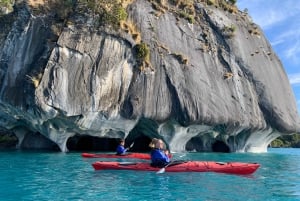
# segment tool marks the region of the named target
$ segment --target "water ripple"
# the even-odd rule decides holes
[[[85,159],[81,158],[80,153],[70,153],[20,152],[0,152],[0,189],[1,195],[0,200],[11,201],[19,200],[26,201],[30,201],[34,200],[43,201],[53,200],[58,201],[94,201],[98,200],[129,201],[146,201],[150,200],[167,201],[173,200],[184,201],[279,201],[295,201],[300,200],[300,164],[299,160],[300,154],[300,150],[296,149],[270,149],[269,153],[261,154],[241,154],[195,153],[175,153],[184,160],[236,161],[245,162],[257,162],[262,165],[255,174],[245,177],[233,175],[210,173],[166,173],[157,175],[153,172],[123,171],[94,171],[90,163],[98,159]]]

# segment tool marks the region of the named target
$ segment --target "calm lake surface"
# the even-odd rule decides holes
[[[252,176],[242,176],[214,173],[169,173],[157,174],[153,172],[121,171],[96,171],[92,168],[91,163],[98,160],[137,161],[133,159],[90,159],[82,158],[80,152],[64,153],[40,152],[8,151],[0,151],[0,200],[7,201],[85,201],[98,201],[102,200],[113,201],[146,201],[150,200],[169,201],[177,200],[190,201],[293,201],[300,200],[300,149],[269,149],[267,153],[260,154],[240,153],[221,154],[217,153],[175,153],[173,159],[214,161],[227,162],[233,161],[244,162],[256,162],[262,165]]]

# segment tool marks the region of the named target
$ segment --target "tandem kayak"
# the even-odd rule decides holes
[[[109,154],[106,154],[102,153],[104,154],[87,153],[81,153],[82,157],[89,158],[130,158],[143,159],[150,160],[150,154],[142,153],[128,153],[123,155],[119,155],[111,153],[112,154],[107,153]]]
[[[183,162],[171,164],[167,167],[165,167],[165,172],[212,172],[221,173],[234,174],[245,175],[254,173],[260,166],[258,163],[253,163],[231,162],[224,163],[224,162],[200,161],[186,161]],[[162,168],[151,167],[149,163],[139,162],[111,162],[99,161],[92,164],[95,170],[124,170],[147,171],[158,171]]]

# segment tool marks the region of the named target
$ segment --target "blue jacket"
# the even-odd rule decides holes
[[[117,154],[116,152],[117,155],[122,155],[126,153],[127,149],[125,148],[123,147],[125,146],[119,145],[118,146],[116,150]]]
[[[151,152],[151,166],[156,167],[163,167],[169,163],[170,161],[169,157],[167,156],[163,150],[157,149],[153,149]]]

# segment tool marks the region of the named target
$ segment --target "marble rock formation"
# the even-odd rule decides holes
[[[15,4],[13,12],[1,16],[0,55],[0,127],[14,133],[18,139],[17,148],[58,148],[62,151],[66,151],[89,139],[90,146],[98,140],[108,139],[97,145],[105,147],[109,139],[125,138],[128,143],[135,142],[135,150],[143,150],[152,137],[162,138],[171,151],[214,151],[237,152],[265,152],[270,142],[279,136],[299,132],[299,118],[297,111],[295,98],[283,67],[262,31],[247,14],[236,9],[230,12],[217,6],[197,1],[190,5],[175,5],[161,0],[161,4],[145,0],[128,1],[126,6],[127,18],[118,28],[108,25],[102,25],[98,15],[94,15],[82,5],[74,5],[69,14],[62,17],[56,8],[46,9],[46,3],[34,6],[34,1],[19,1]],[[45,12],[36,12],[44,6]],[[183,11],[190,15],[185,16]]]

